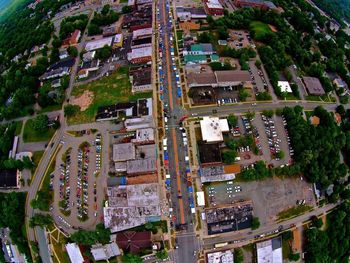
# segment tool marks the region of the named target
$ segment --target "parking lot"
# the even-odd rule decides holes
[[[102,203],[104,196],[104,186],[101,181],[102,143],[102,135],[99,133],[93,133],[88,130],[83,133],[72,136],[65,135],[65,139],[61,142],[62,147],[58,153],[56,161],[56,168],[52,176],[53,189],[59,189],[59,191],[54,191],[54,204],[52,208],[56,219],[63,227],[76,229],[82,226],[89,228],[89,226],[93,227],[96,222],[100,220],[99,216],[102,208]]]
[[[253,88],[255,93],[257,93],[264,92],[268,90],[268,85],[266,81],[266,78],[261,70],[258,69],[255,64],[255,60],[250,60],[248,61],[249,65],[250,69],[249,69],[253,83]]]
[[[278,178],[269,178],[262,181],[240,182],[231,181],[211,184],[205,188],[207,204],[210,207],[215,207],[226,204],[232,204],[236,202],[241,202],[247,200],[252,200],[254,215],[258,217],[262,226],[273,224],[277,218],[277,214],[287,208],[296,206],[299,200],[305,200],[306,205],[314,206],[316,203],[311,184],[310,184],[299,178],[286,178],[282,179]]]

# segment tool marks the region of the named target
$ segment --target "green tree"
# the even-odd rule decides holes
[[[68,54],[72,57],[74,57],[74,58],[78,56],[78,52],[77,48],[73,46],[69,46],[67,49]]]
[[[235,162],[235,158],[237,157],[237,152],[233,150],[228,150],[230,151],[225,151],[223,154],[223,162],[226,164],[231,164]]]
[[[102,32],[102,31],[99,26],[93,23],[90,23],[88,27],[88,34],[89,36],[101,34]]]
[[[105,4],[107,5],[104,5],[101,11],[101,14],[105,16],[106,15],[109,13],[111,8],[109,4]]]
[[[281,160],[284,159],[285,155],[285,154],[282,150],[280,151],[275,154],[276,158],[281,159]]]
[[[290,253],[288,259],[291,261],[299,261],[300,257],[300,254],[298,253]]]
[[[252,218],[252,222],[251,226],[252,230],[258,229],[260,226],[260,222],[258,217],[254,217]]]
[[[30,169],[34,167],[34,163],[32,161],[28,156],[24,156],[22,161],[23,163],[23,168],[28,169]]]
[[[131,6],[123,6],[122,11],[123,14],[131,13],[133,9],[132,8]]]
[[[33,119],[32,126],[33,129],[38,132],[46,132],[48,129],[48,116],[46,115],[38,115],[37,117]]]
[[[238,122],[238,120],[237,116],[233,115],[235,114],[230,114],[227,118],[227,120],[230,126],[232,127],[236,127]]]
[[[257,59],[255,62],[255,66],[260,69],[261,69],[261,65],[262,65],[261,61]]]
[[[29,225],[32,229],[33,228],[36,226],[39,226],[46,227],[52,224],[53,222],[53,220],[51,216],[49,215],[39,214],[35,214],[30,218]]]
[[[292,232],[289,230],[282,233],[282,239],[286,241],[288,241],[292,240],[293,236]]]
[[[65,117],[71,117],[75,115],[80,109],[81,108],[77,105],[68,104],[64,106],[64,113]]]
[[[238,248],[235,248],[234,251],[234,262],[237,263],[242,263],[244,262],[244,258],[242,249]]]
[[[273,110],[263,110],[262,113],[264,115],[267,117],[272,118],[274,114]]]
[[[102,48],[97,50],[96,53],[96,58],[101,59],[99,60],[104,60],[108,59],[111,55],[112,53],[112,49],[111,47],[106,45]]]
[[[156,257],[162,260],[164,260],[168,258],[168,252],[164,249],[162,250],[161,250],[157,252],[156,253]]]

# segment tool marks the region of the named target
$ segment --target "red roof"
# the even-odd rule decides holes
[[[130,231],[126,231],[117,234],[116,241],[117,245],[125,252],[125,251],[129,251],[131,253],[137,253],[141,250],[145,248],[150,248],[152,244],[151,239],[151,232],[149,231],[140,232]]]

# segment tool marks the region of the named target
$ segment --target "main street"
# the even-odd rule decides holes
[[[190,195],[187,184],[186,173],[185,153],[186,149],[183,144],[182,137],[182,132],[176,127],[180,120],[184,115],[184,111],[181,106],[177,91],[177,85],[175,75],[172,64],[172,55],[170,49],[173,45],[171,40],[173,40],[171,19],[169,15],[170,8],[168,0],[159,0],[159,6],[160,42],[162,42],[162,66],[164,73],[164,78],[162,84],[164,87],[164,103],[168,113],[168,129],[166,129],[166,135],[168,143],[169,155],[169,170],[171,178],[171,205],[173,209],[175,218],[175,227],[177,231],[176,236],[176,241],[178,248],[174,250],[170,253],[170,258],[175,262],[196,262],[196,258],[193,251],[197,251],[199,247],[199,242],[195,234],[193,227],[193,223],[189,199]]]
[[[63,109],[66,104],[67,103],[63,103],[62,110],[58,113],[60,113],[60,118],[61,126],[56,132],[47,147],[37,168],[32,180],[31,185],[28,192],[26,202],[26,225],[28,240],[31,241],[36,241],[36,234],[34,229],[29,227],[29,222],[30,218],[34,215],[35,211],[30,205],[30,201],[36,198],[37,191],[39,190],[42,180],[48,168],[48,164],[50,163],[50,159],[54,157],[54,154],[62,139],[65,131],[67,127],[66,121],[64,117],[64,113]],[[73,88],[77,71],[78,66],[80,62],[80,58],[79,55],[76,59],[75,63],[71,70],[71,75],[70,79],[69,86],[66,92],[66,97],[69,99],[71,93]],[[77,48],[80,53],[84,48],[87,35],[87,29],[86,29]],[[39,246],[40,250],[44,249],[48,249],[47,245],[40,241]],[[51,262],[51,258],[42,258],[42,262]],[[88,23],[87,28],[92,18],[94,13],[92,11]],[[40,239],[41,241],[44,239]]]

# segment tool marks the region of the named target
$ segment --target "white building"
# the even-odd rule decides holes
[[[107,46],[111,46],[114,37],[112,36],[113,37],[109,37],[96,40],[90,41],[86,44],[85,49],[86,51],[90,51],[95,50],[102,48],[107,45]]]
[[[200,191],[196,193],[197,198],[197,202],[198,206],[205,206],[205,199],[204,192],[202,191]]]
[[[107,260],[113,257],[118,256],[121,254],[119,248],[117,244],[113,242],[113,243],[108,244],[104,245],[100,244],[94,245],[91,247],[91,253],[93,256],[95,261],[106,260]]]
[[[256,245],[257,253],[257,263],[283,263],[282,250],[282,241],[280,237],[276,238],[257,243]]]
[[[225,250],[227,251],[219,251],[207,254],[207,262],[210,263],[234,263],[234,257],[233,253],[229,250]]]
[[[220,119],[217,117],[207,117],[209,116],[203,118],[200,122],[202,136],[202,140],[208,142],[218,142],[223,141],[223,132],[228,132],[229,130],[227,119]]]
[[[278,81],[278,87],[280,87],[282,93],[283,92],[292,93],[292,90],[288,81]]]
[[[83,258],[80,250],[78,245],[75,243],[70,243],[66,244],[66,250],[70,259],[71,262],[74,263],[84,263],[84,259]]]

